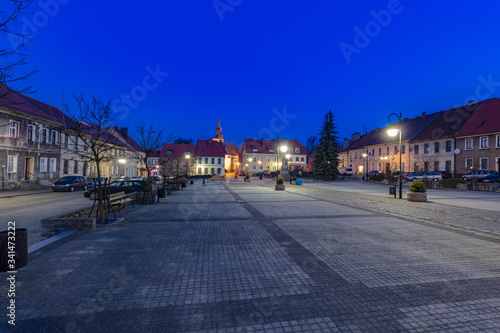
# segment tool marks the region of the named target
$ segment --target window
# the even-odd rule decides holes
[[[400,153],[405,154],[405,145],[402,145],[402,152]]]
[[[47,172],[48,165],[47,160],[49,160],[45,157],[41,157],[40,160],[40,172],[43,173]]]
[[[63,172],[64,174],[68,174],[68,164],[69,164],[68,160],[64,160],[63,165]],[[101,173],[102,175],[102,172]]]
[[[415,173],[418,169],[419,170],[418,162],[414,162],[414,171]]]
[[[299,148],[295,148],[295,153],[300,153],[300,149]]]
[[[405,165],[403,162],[401,165],[401,171],[404,172],[405,172]]]
[[[260,156],[258,159],[258,162],[262,162],[262,158]]]
[[[424,154],[430,153],[429,152],[429,145],[430,144],[426,143],[424,145]]]
[[[277,162],[277,158],[273,158],[273,162]]]
[[[439,153],[440,151],[440,142],[435,142],[435,153]],[[438,171],[437,169],[436,171]]]
[[[453,141],[449,140],[447,141],[446,142],[446,152],[451,152],[452,150],[452,142]]]
[[[254,164],[252,167],[252,170],[256,170],[256,166]]]
[[[221,168],[218,168],[217,170],[217,174],[221,174],[221,170],[222,172]]]
[[[218,164],[221,164],[222,162],[221,158],[218,158]]]
[[[265,167],[266,170],[270,170],[270,167],[268,166]]]
[[[48,130],[44,128],[42,130],[41,139],[41,143],[47,143],[48,137]]]
[[[205,158],[205,164],[208,164],[208,158]]]
[[[58,143],[57,140],[57,132],[55,131],[51,131],[51,139],[50,143],[52,144],[56,144]]]
[[[269,149],[270,154],[271,153],[274,153],[274,149]]]
[[[289,153],[292,154],[293,152],[293,148],[289,148]]]
[[[270,158],[268,157],[266,158],[266,162],[270,163],[268,162],[270,162]]]
[[[378,154],[380,157],[381,153],[381,148],[378,148]]]
[[[58,170],[56,170],[57,166],[57,159],[55,158],[50,158],[49,171],[49,172],[54,173]]]
[[[64,148],[69,148],[69,136],[67,135],[65,135]]]
[[[263,166],[261,165],[259,165],[259,170],[263,170]]]
[[[305,161],[304,157],[301,157],[301,162],[304,162]]]
[[[252,161],[255,162],[257,162],[257,158],[255,156]]]
[[[489,148],[489,137],[487,136],[482,136],[484,137],[480,137],[480,149],[485,149]]]
[[[352,152],[349,152],[349,159],[352,159]]]
[[[354,153],[354,158],[357,159],[357,152]]]
[[[500,148],[500,135],[497,135],[496,138],[496,148]]]
[[[446,161],[445,164],[445,171],[450,172],[451,172],[451,161]]]
[[[470,150],[473,149],[473,138],[466,138],[465,141],[465,148],[466,150]]]
[[[429,163],[430,162],[426,161],[424,163],[424,171],[429,171]]]
[[[202,162],[202,158],[199,158],[199,162],[201,165]]]
[[[389,155],[389,147],[386,147],[386,154]]]
[[[376,155],[375,154],[375,149],[372,149],[372,156]]]
[[[83,169],[83,176],[87,177],[85,176],[87,176],[88,162],[84,162]]]
[[[19,136],[19,122],[17,121],[10,120],[9,123],[9,136],[12,138],[18,138]]]
[[[7,169],[7,173],[17,173],[17,156],[9,155],[8,158]]]
[[[88,147],[87,143],[84,143],[84,151],[88,151]]]
[[[415,154],[419,154],[419,145],[415,145],[414,148],[414,152]]]
[[[79,148],[79,146],[78,137],[75,137],[75,150],[78,150]]]
[[[397,154],[398,152],[398,147],[396,146],[394,146],[394,154]]]
[[[296,162],[299,162],[299,157],[297,157],[295,158]]]
[[[276,166],[274,166],[273,165],[272,170],[276,170]]]
[[[34,141],[35,135],[35,127],[32,125],[28,125],[27,134],[27,140],[30,141]]]
[[[439,161],[434,161],[434,171],[439,171]]]
[[[79,165],[78,161],[74,161],[74,168],[73,172],[74,174],[78,174]],[[112,172],[114,171],[112,168]]]
[[[488,158],[481,158],[480,161],[480,168],[483,169],[488,169]]]
[[[473,168],[473,159],[471,158],[467,158],[465,161],[465,166],[466,170],[469,170]]]
[[[258,149],[257,148],[253,148],[252,151],[254,152],[258,152]]]
[[[205,168],[204,171],[205,175],[209,174],[208,173],[208,168]]]

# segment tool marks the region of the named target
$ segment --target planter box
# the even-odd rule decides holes
[[[409,192],[408,190],[407,195],[407,199],[408,201],[421,202],[426,202],[427,200],[427,192]]]
[[[248,178],[249,179],[245,178],[244,177],[244,182],[250,182],[250,179]]]
[[[65,214],[57,216],[46,218],[41,220],[42,229],[41,236],[46,238],[51,237],[55,235],[64,231],[78,229],[92,229],[96,227],[96,217],[87,217],[89,212],[90,208],[86,208],[80,210]]]
[[[277,185],[276,183],[275,188],[275,190],[285,190],[285,185]]]

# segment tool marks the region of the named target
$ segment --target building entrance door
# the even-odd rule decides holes
[[[34,158],[32,157],[26,157],[25,162],[25,179],[26,181],[30,181],[34,179]]]

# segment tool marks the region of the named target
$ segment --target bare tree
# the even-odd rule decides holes
[[[309,157],[315,152],[317,144],[318,144],[318,138],[315,136],[309,136],[307,139],[306,145],[307,159],[307,164],[309,161]]]
[[[103,100],[100,98],[94,97],[88,100],[82,95],[73,95],[77,107],[75,112],[71,112],[71,109],[66,101],[63,102],[63,110],[71,117],[67,117],[63,123],[62,132],[68,137],[71,142],[73,147],[82,145],[83,150],[77,149],[71,151],[79,157],[79,158],[95,165],[97,170],[98,202],[98,215],[100,219],[100,223],[104,223],[104,218],[105,208],[103,202],[104,196],[101,181],[101,166],[112,159],[111,151],[118,146],[117,140],[108,131],[115,120],[115,115],[112,110],[112,100]]]
[[[0,99],[15,91],[26,94],[33,93],[34,89],[31,87],[22,87],[20,82],[24,81],[39,70],[36,68],[22,72],[20,68],[27,64],[26,44],[30,41],[30,37],[39,31],[33,31],[29,33],[25,32],[20,26],[19,22],[20,16],[28,14],[27,10],[34,0],[3,0],[0,12],[0,35],[4,35],[6,39],[10,41],[11,47],[0,48],[0,57],[3,61],[0,65],[0,83],[7,88],[0,91]]]
[[[151,174],[151,170],[148,164],[148,158],[152,156],[153,152],[162,148],[164,144],[168,143],[172,138],[172,134],[165,136],[161,128],[155,127],[152,122],[148,127],[142,122],[136,126],[137,135],[135,139],[142,153],[142,161],[146,168],[147,174],[147,178],[148,188],[146,202],[149,204],[154,201],[151,194],[152,190]]]

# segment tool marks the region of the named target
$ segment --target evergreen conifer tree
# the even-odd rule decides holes
[[[316,149],[314,160],[315,174],[315,178],[319,180],[335,180],[338,176],[338,165],[339,163],[337,150],[338,146],[338,138],[335,124],[334,124],[332,111],[330,110],[325,117],[325,120],[321,130],[319,143]]]

